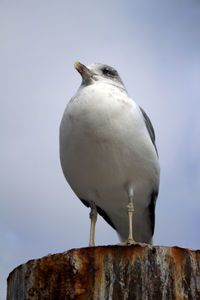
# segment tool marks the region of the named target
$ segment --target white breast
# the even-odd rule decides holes
[[[88,86],[80,89],[68,105],[64,113],[60,128],[60,153],[61,163],[65,177],[76,194],[82,199],[95,201],[97,205],[104,209],[115,223],[123,215],[127,220],[126,207],[128,201],[127,190],[129,186],[133,186],[134,192],[134,203],[138,213],[149,205],[149,195],[153,185],[157,186],[159,181],[159,165],[156,153],[146,128],[139,108],[132,99],[129,98],[126,93],[121,91],[113,86],[97,83],[98,84]]]

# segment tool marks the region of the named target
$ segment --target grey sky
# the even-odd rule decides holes
[[[1,172],[0,231],[0,299],[5,299],[5,279],[13,268],[29,259],[40,257],[49,253],[60,252],[76,247],[88,246],[89,227],[88,210],[80,203],[67,184],[62,173],[59,160],[58,135],[60,122],[65,106],[80,85],[81,78],[72,66],[78,59],[86,65],[95,62],[103,62],[116,67],[130,95],[149,115],[155,128],[161,166],[161,184],[156,213],[156,227],[154,243],[162,245],[178,245],[191,248],[200,248],[200,202],[199,198],[200,188],[200,120],[199,116],[200,102],[200,2],[196,0],[150,1],[145,0],[131,1],[38,1],[6,1],[0,0],[0,57],[1,107],[0,114],[1,154],[0,158]],[[99,217],[97,225],[96,244],[111,244],[119,242],[116,233]]]

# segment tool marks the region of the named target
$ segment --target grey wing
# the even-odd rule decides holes
[[[151,122],[148,116],[145,112],[141,107],[139,107],[142,113],[145,123],[147,129],[152,142],[156,151],[157,155],[158,155],[158,153],[155,141],[155,133]]]
[[[153,236],[155,224],[155,207],[158,194],[158,186],[157,189],[152,191],[152,192],[150,196],[150,203],[148,208],[149,212],[150,221],[152,234]],[[151,122],[148,116],[142,108],[140,106],[140,109],[142,113],[145,123],[146,127],[157,154],[158,157],[158,153],[155,141],[155,133]]]

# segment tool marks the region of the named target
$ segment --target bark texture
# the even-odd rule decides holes
[[[18,267],[11,272],[8,278],[7,300],[66,300],[76,299],[81,300],[85,299],[98,300],[112,299],[117,300],[148,300],[177,299],[200,300],[200,250],[195,251],[177,247],[163,247],[137,244],[130,246],[103,246],[77,249],[73,249],[63,253],[46,256],[40,259],[30,261]]]

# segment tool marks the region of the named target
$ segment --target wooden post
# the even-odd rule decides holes
[[[90,300],[103,300],[107,299],[122,300],[173,300],[177,299],[190,300],[200,300],[200,250],[195,251],[178,247],[163,247],[139,244],[128,246],[103,246],[77,249],[73,249],[63,253],[46,256],[40,259],[30,261],[18,267],[10,273],[8,279],[7,296],[7,300],[69,300],[74,299],[81,300],[85,299]]]

